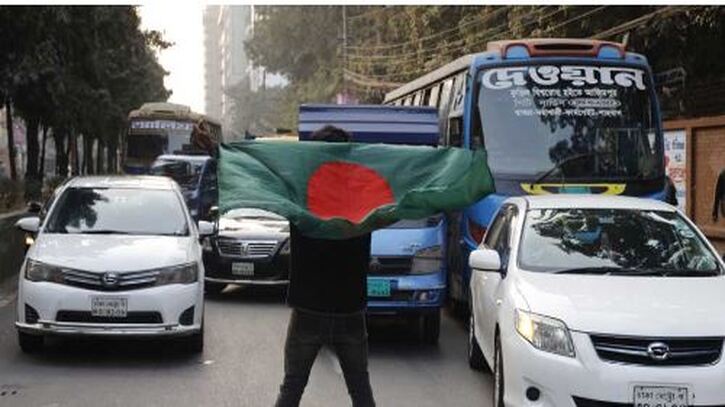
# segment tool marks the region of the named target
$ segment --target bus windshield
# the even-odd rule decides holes
[[[479,88],[478,101],[479,129],[474,136],[485,145],[488,155],[488,162],[494,176],[507,176],[532,180],[548,177],[557,181],[593,181],[635,179],[654,179],[662,176],[662,146],[653,111],[648,73],[642,69],[618,65],[547,64],[499,67],[481,70],[478,75]]]
[[[170,120],[136,119],[131,121],[130,132],[128,136],[127,149],[127,157],[148,160],[152,160],[159,155],[166,153],[170,153],[182,149],[183,145],[189,143],[193,125],[190,121]]]

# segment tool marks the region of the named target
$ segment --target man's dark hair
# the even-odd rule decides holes
[[[334,142],[348,142],[352,141],[352,137],[350,133],[349,133],[343,129],[331,125],[327,125],[322,128],[317,130],[311,134],[311,140],[315,141]]]

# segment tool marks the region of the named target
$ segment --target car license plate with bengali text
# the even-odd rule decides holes
[[[687,387],[667,386],[634,386],[634,393],[633,400],[634,407],[686,407],[691,406],[688,391]]]
[[[91,315],[97,317],[102,317],[123,318],[127,317],[128,309],[127,298],[117,297],[91,297]]]
[[[254,276],[254,263],[246,262],[233,262],[232,265],[232,275],[237,276],[250,277]]]
[[[367,284],[367,293],[369,297],[390,297],[391,293],[391,287],[390,280],[384,279],[368,279]]]

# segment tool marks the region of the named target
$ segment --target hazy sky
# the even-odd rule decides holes
[[[204,69],[203,26],[203,4],[196,1],[175,1],[173,2],[158,2],[148,3],[139,7],[142,29],[154,29],[162,32],[164,39],[174,43],[172,47],[160,53],[159,60],[165,69],[170,72],[165,81],[166,87],[174,92],[168,101],[191,106],[194,111],[204,113]]]

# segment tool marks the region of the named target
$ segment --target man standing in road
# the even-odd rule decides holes
[[[321,346],[328,346],[338,357],[349,393],[354,407],[366,407],[375,405],[368,373],[368,344],[365,314],[367,288],[366,281],[370,258],[370,234],[339,240],[313,238],[302,234],[296,226],[291,225],[290,233],[291,255],[291,269],[287,303],[293,308],[286,337],[284,364],[285,375],[276,403],[276,407],[298,406],[307,383],[312,366]],[[327,126],[312,134],[312,140],[331,142],[350,142],[352,137],[344,130],[331,126]]]

